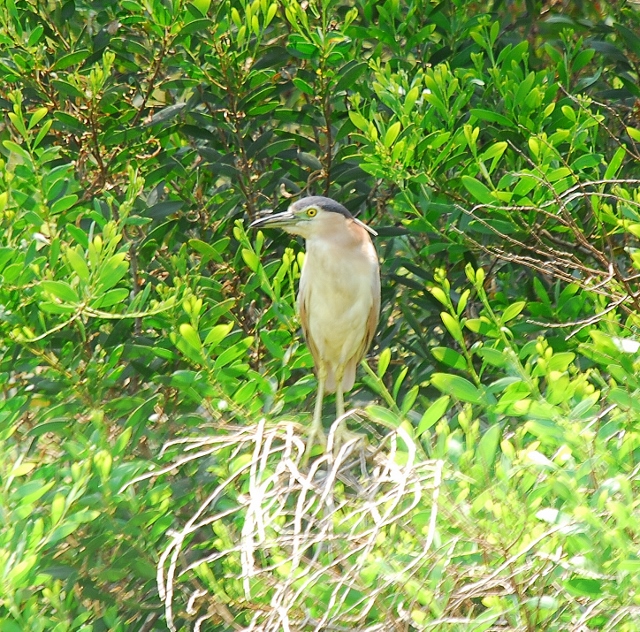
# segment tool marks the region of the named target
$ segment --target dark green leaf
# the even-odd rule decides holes
[[[90,51],[86,49],[82,49],[62,56],[52,65],[52,70],[57,71],[63,70],[72,66],[80,64],[84,62],[88,58]]]

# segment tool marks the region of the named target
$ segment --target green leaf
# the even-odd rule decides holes
[[[43,496],[57,483],[53,480],[44,483],[42,480],[32,480],[24,483],[15,488],[11,495],[13,500],[19,500],[21,505],[28,505],[33,503]]]
[[[428,289],[432,296],[442,304],[446,307],[449,303],[447,295],[440,287],[435,286]]]
[[[515,127],[514,123],[510,119],[503,115],[493,111],[489,110],[476,108],[469,109],[470,114],[474,116],[479,119],[491,122],[495,122],[507,127],[511,128]]]
[[[241,342],[226,349],[216,358],[214,365],[214,370],[218,370],[230,364],[234,363],[237,359],[242,358],[246,355],[247,348],[252,342],[253,338],[249,337]]]
[[[253,272],[257,272],[260,265],[260,260],[257,254],[253,251],[246,248],[243,248],[241,252],[242,257],[245,262],[249,268]]]
[[[492,323],[488,322],[485,317],[474,319],[469,319],[465,321],[464,326],[471,331],[478,334],[486,336],[496,336],[497,334],[496,330]]]
[[[593,416],[593,411],[599,399],[599,393],[595,393],[592,395],[587,397],[578,403],[569,413],[569,418],[573,420],[585,420]]]
[[[383,349],[379,355],[378,364],[377,375],[381,378],[385,375],[391,359],[391,351],[389,347]]]
[[[45,280],[40,283],[43,290],[48,293],[64,302],[73,303],[79,303],[80,299],[76,292],[68,283],[61,281],[51,281]]]
[[[265,27],[269,25],[272,21],[275,16],[276,16],[278,8],[278,3],[274,2],[269,5],[265,19],[264,24]]]
[[[338,92],[352,88],[359,77],[367,70],[368,66],[367,62],[361,61],[353,60],[344,65],[339,72],[339,78],[334,90]]]
[[[514,196],[519,196],[523,197],[527,195],[530,191],[541,184],[540,178],[534,176],[526,173],[521,173],[517,183],[513,190]]]
[[[292,81],[295,86],[304,93],[310,96],[314,96],[315,92],[314,88],[308,82],[303,79],[299,77],[295,77]]]
[[[433,355],[438,361],[447,365],[457,370],[464,371],[467,367],[466,359],[461,354],[454,350],[446,347],[436,347],[431,350]]]
[[[115,288],[107,291],[96,299],[91,302],[91,306],[95,309],[100,309],[124,302],[129,297],[130,291],[125,288]]]
[[[32,148],[35,149],[38,147],[44,138],[49,132],[53,124],[53,120],[48,118],[43,124],[39,130],[35,138],[32,142]]]
[[[64,495],[58,492],[54,497],[51,505],[50,518],[53,525],[56,525],[62,517],[63,515],[66,504],[66,500]]]
[[[418,425],[417,432],[418,436],[420,436],[440,420],[445,413],[448,407],[450,398],[447,394],[434,401],[424,413]]]
[[[179,326],[179,330],[181,335],[186,342],[194,349],[200,351],[202,345],[199,337],[197,332],[191,324],[187,323],[184,323]]]
[[[101,267],[97,283],[97,288],[103,291],[105,291],[116,285],[127,273],[129,269],[129,265],[126,260],[126,253],[118,253],[114,255]]]
[[[602,154],[587,154],[577,158],[571,165],[572,169],[575,171],[579,171],[588,169],[592,169],[599,166],[602,162]]]
[[[630,395],[626,390],[616,387],[611,389],[608,395],[608,399],[612,402],[626,409],[634,410],[640,412],[640,400],[636,397]]]
[[[76,8],[75,5],[75,0],[66,0],[62,5],[60,12],[60,18],[63,22],[67,22],[74,16]]]
[[[480,156],[480,160],[489,160],[497,157],[502,156],[508,145],[505,141],[501,141],[493,144],[484,152]]]
[[[28,125],[28,129],[32,129],[36,125],[48,114],[48,109],[45,107],[43,107],[38,109],[33,113],[31,117]]]
[[[364,132],[368,131],[369,125],[369,121],[363,116],[359,113],[354,111],[349,111],[349,117],[352,123],[360,130]]]
[[[233,323],[227,323],[214,326],[209,332],[205,338],[203,345],[209,347],[211,351],[215,349],[230,332],[233,328]]]
[[[586,49],[579,52],[574,59],[572,63],[572,68],[573,72],[577,74],[581,70],[589,63],[593,57],[595,53],[595,49]]]
[[[48,534],[47,539],[47,543],[50,545],[55,543],[66,538],[79,528],[80,523],[72,522],[65,522],[54,529]]]
[[[640,142],[640,130],[630,127],[626,127],[626,130],[629,135],[634,141],[639,142]]]
[[[83,99],[86,95],[74,85],[61,79],[54,79],[52,82],[53,87],[62,95],[74,99]],[[62,120],[68,117],[70,120],[70,126],[76,128],[84,127],[76,118],[65,112],[55,112],[54,115],[58,120]]]
[[[70,266],[73,270],[84,283],[88,282],[90,277],[90,272],[83,255],[79,248],[67,248],[65,254]]]
[[[408,372],[409,368],[408,366],[403,366],[400,372],[396,378],[393,386],[392,393],[394,399],[397,399],[400,388],[406,377]]]
[[[502,435],[502,429],[500,425],[495,424],[486,431],[481,438],[476,449],[476,457],[480,460],[482,467],[485,472],[490,469],[493,465],[500,439]]]
[[[614,27],[623,37],[628,47],[632,50],[636,57],[640,57],[640,37],[638,36],[637,29],[632,30],[623,24],[614,22]],[[591,48],[586,50],[592,50]]]
[[[77,202],[78,196],[74,194],[70,194],[62,197],[54,202],[50,207],[50,213],[54,215],[58,214],[68,209]]]
[[[322,163],[313,155],[307,152],[299,151],[297,157],[300,162],[305,166],[315,171],[322,171]]]
[[[23,581],[27,580],[29,574],[37,562],[38,558],[35,554],[25,554],[23,558],[14,565],[13,567],[9,566],[9,571],[5,570],[4,576],[4,581],[10,586],[19,586]]]
[[[464,338],[460,327],[460,323],[450,314],[447,312],[441,312],[440,315],[443,322],[446,328],[454,339],[461,345],[464,345]]]
[[[552,183],[557,181],[568,176],[572,173],[570,169],[566,167],[560,167],[549,171],[546,175],[546,179]],[[553,188],[557,191],[557,187]]]
[[[287,49],[292,55],[301,59],[311,59],[319,54],[319,49],[316,45],[304,40],[299,36],[291,36],[290,42],[287,46]]]
[[[601,580],[576,577],[565,581],[564,580],[563,584],[567,591],[572,595],[578,597],[587,597],[597,599],[603,596],[606,592],[603,587]]]
[[[40,40],[44,32],[44,28],[42,24],[38,24],[33,30],[30,35],[28,41],[27,46],[32,47],[36,45]]]
[[[218,250],[211,245],[199,239],[190,239],[188,242],[189,246],[202,255],[202,264],[206,265],[209,261],[213,260],[219,263],[223,263],[223,259]]]
[[[82,132],[86,130],[86,125],[77,118],[65,112],[56,111],[53,116],[65,127],[71,130]],[[61,125],[57,123],[56,127],[60,129]]]
[[[487,363],[493,366],[501,368],[507,366],[508,362],[504,353],[496,349],[488,347],[481,347],[475,350],[475,353],[483,359]]]
[[[13,112],[9,112],[8,116],[11,122],[16,129],[20,134],[21,137],[26,139],[28,136],[27,132],[21,113],[18,115]]]
[[[14,465],[10,470],[9,474],[12,478],[19,477],[23,476],[33,471],[36,467],[36,463],[32,462],[22,462],[22,463]]]
[[[15,154],[23,158],[28,162],[30,162],[31,158],[28,152],[20,145],[14,142],[9,140],[5,140],[2,144],[6,149]]]
[[[483,402],[480,390],[466,379],[462,377],[455,375],[440,373],[434,373],[431,378],[431,383],[439,390],[444,393],[452,396],[460,400],[475,404],[479,404]]]
[[[575,360],[576,354],[572,352],[559,352],[561,353],[556,353],[548,360],[547,367],[549,371],[558,371],[562,372],[566,371],[571,363]]]
[[[526,301],[517,301],[508,306],[504,311],[501,318],[502,323],[506,323],[515,318],[520,314],[526,305]]]
[[[407,415],[416,401],[419,392],[420,386],[416,383],[406,394],[402,401],[401,408],[401,412],[403,415]]]
[[[393,412],[381,406],[375,405],[369,405],[365,410],[368,416],[375,421],[389,428],[394,429],[400,426],[402,422],[401,418]]]
[[[626,154],[626,150],[624,146],[620,146],[616,151],[614,155],[611,159],[607,168],[604,175],[605,180],[611,179],[616,177],[621,166],[624,158]]]
[[[191,4],[199,11],[202,16],[207,15],[212,0],[191,0]]]
[[[40,301],[38,304],[38,308],[42,311],[46,313],[55,314],[71,314],[77,312],[77,307],[72,305],[66,304],[56,303],[45,301]]]
[[[51,70],[56,71],[63,70],[73,65],[76,65],[84,61],[88,58],[90,51],[86,49],[82,49],[62,56],[55,62],[51,69]]]
[[[462,183],[467,190],[475,199],[484,204],[488,204],[492,205],[496,203],[496,200],[489,189],[481,182],[475,178],[465,175],[462,178]]]
[[[401,122],[396,122],[389,127],[386,132],[383,139],[383,144],[386,149],[390,148],[396,140],[401,130]]]
[[[207,18],[200,19],[195,19],[188,23],[181,29],[180,33],[180,37],[185,37],[191,34],[195,33],[199,31],[208,31],[211,26],[211,21]]]

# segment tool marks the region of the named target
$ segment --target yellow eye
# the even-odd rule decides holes
[[[316,208],[309,208],[306,212],[307,216],[312,218],[316,216],[318,211],[317,210]]]

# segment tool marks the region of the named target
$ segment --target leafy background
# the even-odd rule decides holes
[[[246,232],[247,223],[263,208],[281,209],[301,194],[327,194],[376,227],[383,274],[383,308],[376,346],[350,399],[374,445],[390,434],[397,448],[387,462],[402,464],[422,491],[416,504],[398,492],[398,519],[378,524],[377,537],[336,607],[330,573],[319,576],[287,606],[295,630],[319,629],[318,611],[331,613],[333,629],[488,630],[637,630],[640,623],[638,471],[640,411],[637,332],[640,216],[640,9],[637,2],[433,1],[399,2],[146,0],[44,2],[7,0],[0,8],[0,467],[0,629],[5,630],[163,630],[168,600],[157,593],[156,566],[169,541],[231,476],[224,500],[201,531],[190,535],[188,556],[207,549],[231,552],[247,522],[239,508],[253,481],[247,471],[261,418],[277,429],[287,422],[308,423],[315,386],[311,358],[301,339],[294,306],[301,246],[285,235]],[[264,552],[264,584],[245,587],[237,557],[228,554],[176,577],[173,626],[190,630],[198,617],[187,601],[194,590],[205,590],[204,630],[259,629],[273,602],[276,576],[290,573],[285,550]],[[303,579],[319,558],[328,570],[353,559],[321,546],[314,560],[299,558]],[[359,540],[356,524],[374,524],[376,516],[360,513],[338,548]],[[184,459],[185,446],[209,445],[197,458]],[[331,491],[343,500],[354,492],[345,482]],[[276,469],[282,450],[264,456]]]

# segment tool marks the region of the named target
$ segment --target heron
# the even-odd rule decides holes
[[[358,365],[371,345],[378,324],[380,307],[380,281],[378,257],[371,238],[376,232],[354,216],[339,202],[323,196],[308,196],[295,201],[286,211],[262,217],[252,222],[251,227],[276,227],[305,239],[306,252],[300,278],[297,302],[299,316],[304,335],[313,359],[318,382],[314,414],[305,449],[305,457],[308,458],[315,444],[327,445],[322,426],[322,411],[324,394],[336,392],[336,419],[342,418],[345,412],[344,394],[352,389]],[[337,446],[350,435],[341,423],[337,428],[335,438]]]

